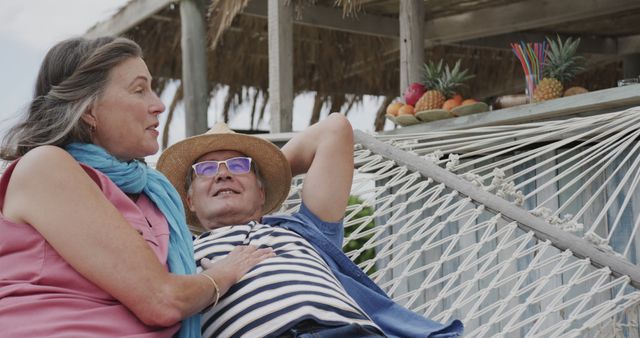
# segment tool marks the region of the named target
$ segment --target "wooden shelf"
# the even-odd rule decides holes
[[[421,133],[432,131],[454,130],[488,126],[524,123],[555,119],[562,119],[579,116],[585,116],[626,109],[640,104],[640,84],[601,90],[573,96],[561,98],[543,102],[524,105],[481,113],[398,128],[380,133],[387,135]]]

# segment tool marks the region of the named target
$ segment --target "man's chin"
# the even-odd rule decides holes
[[[235,210],[226,209],[219,212],[211,213],[207,218],[212,222],[207,222],[207,224],[215,224],[217,228],[226,226],[235,225],[245,224],[249,222],[253,219],[252,215],[243,215],[243,213]]]

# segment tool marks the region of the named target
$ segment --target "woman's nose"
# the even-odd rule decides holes
[[[150,107],[150,112],[153,114],[161,114],[166,108],[164,104],[157,94],[153,91],[153,101]]]

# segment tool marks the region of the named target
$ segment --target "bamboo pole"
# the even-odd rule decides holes
[[[184,91],[185,115],[185,129],[187,137],[197,135],[207,131],[207,115],[208,101],[207,78],[207,64],[205,18],[203,5],[200,0],[181,0],[180,5],[181,27],[182,39],[181,37],[182,60],[182,82]]]
[[[399,25],[400,23],[400,92],[404,92],[409,85],[411,83],[420,81],[421,68],[424,61],[424,1],[404,0],[400,0]]]
[[[271,133],[276,133],[292,131],[293,89],[293,6],[287,6],[284,1],[278,0],[268,0],[268,12],[269,88],[270,93]]]

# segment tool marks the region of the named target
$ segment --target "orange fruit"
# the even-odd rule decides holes
[[[463,102],[463,98],[461,94],[456,94],[454,95],[453,95],[452,99],[458,102],[458,104],[461,104]]]
[[[397,116],[399,112],[399,110],[403,105],[402,103],[398,102],[393,102],[387,107],[386,112],[386,113],[390,115]]]
[[[478,102],[477,100],[470,98],[471,99],[467,99],[463,101],[462,102],[461,104],[462,106],[467,105],[473,104]]]
[[[454,108],[460,105],[460,102],[458,101],[454,98],[450,99],[449,99],[444,102],[442,109],[449,111]]]
[[[415,113],[414,107],[410,105],[406,104],[399,109],[398,114],[399,115],[414,115]]]

